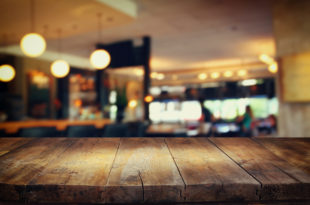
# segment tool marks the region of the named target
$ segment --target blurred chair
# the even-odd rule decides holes
[[[18,133],[18,137],[59,137],[61,136],[61,132],[57,131],[56,127],[32,127],[28,128],[24,128],[20,129]]]
[[[116,123],[114,124],[110,124],[105,126],[104,129],[102,137],[129,137],[129,135],[128,124],[120,123]]]
[[[127,123],[128,127],[128,132],[127,137],[145,137],[145,132],[148,126],[148,123],[143,122],[139,122],[140,121],[136,122],[129,122]]]
[[[67,137],[99,137],[99,130],[92,125],[85,125],[83,126],[68,126],[67,131]]]

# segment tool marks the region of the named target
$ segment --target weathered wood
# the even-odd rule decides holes
[[[0,138],[0,156],[1,156],[9,152],[10,151],[15,149],[27,143],[34,139],[28,138]]]
[[[297,168],[290,165],[285,161],[279,158],[262,146],[250,139],[246,138],[211,138],[211,141],[215,144],[249,173],[259,181],[261,182],[262,186],[260,193],[261,200],[288,200],[309,199],[310,195],[310,175]]]
[[[279,157],[287,161],[291,164],[303,170],[309,174],[310,174],[310,138],[255,138],[255,141],[259,142],[261,144],[272,152]]]
[[[107,182],[109,173],[118,148],[120,139],[118,138],[82,138],[80,139],[76,139],[76,142],[71,146],[56,160],[48,164],[42,172],[34,178],[31,181],[27,187],[27,191],[25,197],[31,202],[47,202],[78,203],[95,203],[104,202],[104,187]]]
[[[175,202],[182,201],[181,195],[184,188],[184,184],[165,143],[163,138],[123,138],[121,141],[117,156],[113,165],[106,189],[107,191],[107,203],[119,203],[148,202]]]
[[[14,152],[10,152],[0,157],[0,200],[17,200],[21,201],[25,199],[24,198],[25,185],[27,185],[32,178],[42,171],[49,162],[53,160],[58,158],[63,151],[72,143],[72,139],[58,138],[45,138],[43,139],[37,139],[14,150]]]
[[[259,199],[257,192],[260,188],[260,183],[258,182],[235,163],[219,150],[205,138],[167,138],[166,141],[173,157],[177,165],[186,184],[185,197],[188,202],[228,201],[251,201]]]

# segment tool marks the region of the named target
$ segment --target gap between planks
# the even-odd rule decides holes
[[[166,141],[166,138],[164,138],[164,142],[167,147],[168,151],[169,151],[170,155],[171,156],[176,167],[182,180],[184,184],[184,193],[186,190],[186,184],[184,179],[176,162],[174,157],[171,152],[170,148]],[[185,202],[186,200],[186,196],[182,196],[182,193],[180,193],[180,197],[184,199]]]

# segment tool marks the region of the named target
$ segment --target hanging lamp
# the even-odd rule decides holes
[[[110,63],[111,59],[110,55],[107,50],[101,49],[96,49],[90,56],[90,62],[93,67],[97,69],[103,69],[107,67]],[[100,13],[99,12],[97,16],[98,18],[98,39],[100,42],[101,36],[101,18],[102,14]]]
[[[12,81],[15,77],[16,73],[14,67],[12,65],[6,64],[2,64],[4,65],[0,65],[0,81],[3,82],[8,82]],[[3,34],[3,37],[4,47],[8,46],[7,45],[7,38],[6,34]]]
[[[58,45],[59,59],[54,61],[51,65],[50,69],[53,76],[57,78],[62,78],[66,76],[67,76],[70,71],[70,67],[68,63],[65,60],[61,59],[61,50],[62,52],[61,45],[61,39],[60,41],[61,33],[61,29],[59,29],[58,32]]]
[[[46,47],[46,42],[44,38],[44,37],[39,34],[34,32],[35,28],[35,15],[34,17],[35,11],[34,0],[30,0],[30,5],[31,25],[31,33],[29,33],[22,37],[20,44],[21,49],[23,53],[27,56],[32,57],[37,57],[39,56],[45,51]]]

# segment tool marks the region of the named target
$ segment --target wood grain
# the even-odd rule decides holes
[[[285,161],[279,158],[259,144],[248,138],[210,138],[213,143],[214,143],[230,157],[235,161],[262,184],[262,188],[260,192],[260,200],[288,200],[309,199],[310,195],[310,175],[295,167],[290,165]]]
[[[104,201],[104,187],[107,182],[109,173],[118,148],[120,139],[118,138],[84,138],[80,139],[76,139],[74,144],[62,153],[61,157],[48,164],[42,172],[34,178],[31,181],[27,187],[26,198],[31,202],[48,202],[53,203],[57,202],[68,203],[98,203]]]
[[[166,141],[173,157],[181,173],[186,185],[185,195],[186,201],[193,202],[220,201],[241,201],[258,200],[257,192],[260,187],[260,183],[258,182],[224,154],[219,150],[205,138],[167,138]]]
[[[29,142],[34,139],[29,138],[25,139],[26,138],[0,138],[0,156],[1,156],[9,152],[10,151],[15,149]]]
[[[47,138],[43,139],[37,139],[25,145],[14,150],[14,152],[10,152],[0,157],[0,199],[5,200],[16,200],[20,201],[24,200],[24,195],[25,187],[31,180],[35,176],[42,171],[49,162],[53,160],[58,158],[61,153],[72,143],[72,139],[58,138]]]
[[[303,170],[309,174],[310,174],[310,138],[257,138],[254,140],[258,142],[261,144],[272,152],[279,157],[287,161],[291,164]]]
[[[147,202],[175,202],[182,201],[181,193],[183,192],[184,184],[165,143],[163,138],[122,138],[120,145],[107,185],[107,191],[108,203],[122,203]]]

